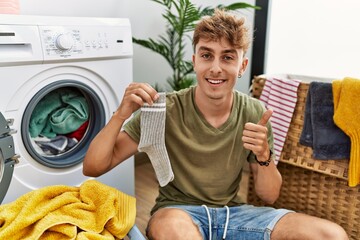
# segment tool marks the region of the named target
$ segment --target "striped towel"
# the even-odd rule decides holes
[[[266,108],[270,108],[273,109],[273,114],[270,120],[273,130],[274,140],[275,160],[275,164],[277,164],[280,158],[280,155],[282,151],[287,134],[293,114],[294,110],[297,100],[297,92],[299,85],[301,81],[299,80],[283,78],[270,78],[269,76],[266,80],[264,88],[260,97],[260,101],[264,103]]]

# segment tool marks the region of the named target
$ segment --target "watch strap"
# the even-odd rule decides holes
[[[255,154],[255,159],[260,166],[267,166],[265,167],[269,166],[270,162],[272,161],[272,157],[273,153],[270,149],[269,151],[270,151],[269,155],[269,159],[265,161],[260,161],[258,160],[256,155]]]

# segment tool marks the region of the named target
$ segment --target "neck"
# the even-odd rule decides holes
[[[202,92],[201,91],[197,91],[197,87],[195,90],[195,101],[196,105],[205,118],[213,127],[217,128],[224,124],[230,115],[233,103],[233,93],[230,94],[226,96],[219,98],[213,98],[206,96],[201,96]]]

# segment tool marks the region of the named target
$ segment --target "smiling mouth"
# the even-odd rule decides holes
[[[206,78],[206,81],[212,84],[221,84],[222,83],[226,81],[224,80],[214,79]]]

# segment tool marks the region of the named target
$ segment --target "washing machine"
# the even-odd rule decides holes
[[[132,80],[132,58],[133,54],[131,28],[129,20],[124,18],[96,18],[17,15],[0,15],[0,113],[0,126],[4,129],[0,131],[0,171],[0,197],[4,196],[3,203],[7,203],[30,191],[50,185],[62,184],[76,186],[88,179],[82,172],[82,162],[91,141],[106,123],[117,108],[123,96],[126,87]],[[129,194],[134,196],[134,160],[130,158],[112,170],[96,179]]]

